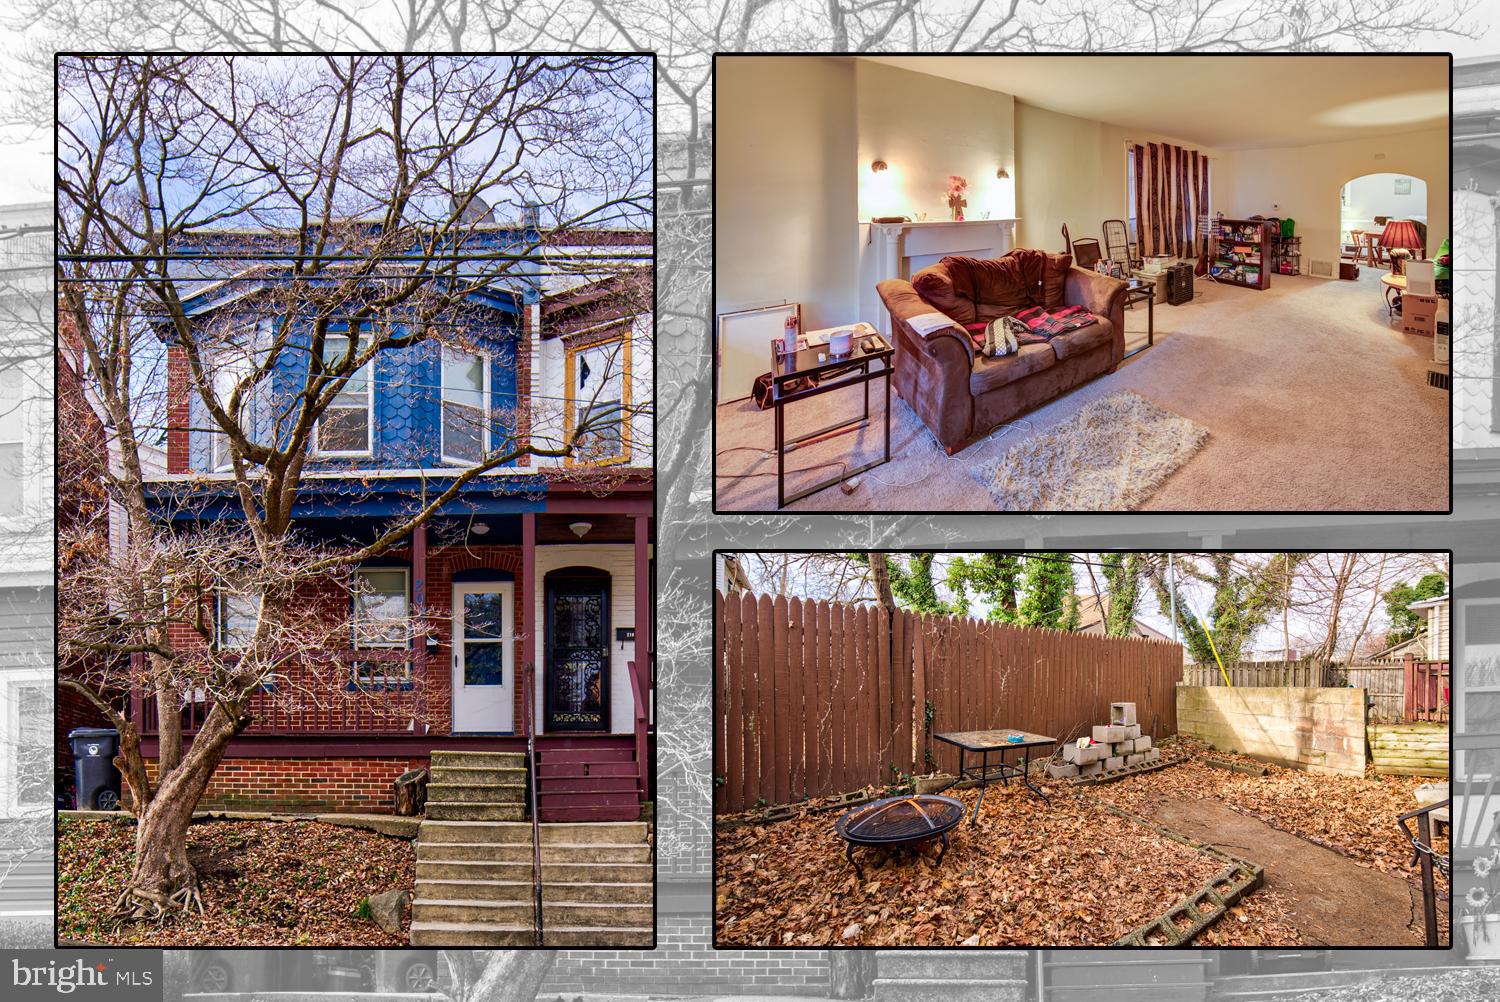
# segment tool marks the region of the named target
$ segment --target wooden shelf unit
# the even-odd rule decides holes
[[[1275,265],[1267,221],[1221,217],[1215,221],[1213,237],[1213,251],[1209,263],[1210,273],[1218,282],[1261,290],[1268,288]]]
[[[1273,270],[1279,275],[1301,275],[1301,237],[1293,236],[1287,238],[1273,232],[1271,239]]]

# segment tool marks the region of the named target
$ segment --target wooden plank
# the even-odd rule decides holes
[[[848,780],[849,763],[846,736],[849,696],[845,672],[846,607],[835,603],[831,608],[830,666],[829,676],[832,686],[832,697],[830,701],[830,793],[845,792],[849,789]]]
[[[791,597],[789,604],[787,696],[788,712],[786,723],[789,752],[788,804],[803,799],[806,791],[804,769],[803,738],[805,731],[805,718],[802,703],[802,679],[804,672],[802,657],[803,642],[802,602],[799,597]]]
[[[758,806],[771,802],[774,794],[774,712],[773,699],[775,677],[774,630],[774,617],[772,601],[769,596],[760,596],[756,611],[758,655],[756,686],[756,718],[753,731],[757,750],[757,776],[749,806]]]
[[[891,659],[892,627],[889,611],[883,607],[878,607],[875,614],[876,627],[875,634],[877,677],[877,688],[875,696],[875,705],[879,715],[878,742],[878,754],[881,768],[888,781],[895,781],[899,770],[893,754],[895,699],[891,675]]]
[[[818,750],[817,720],[820,708],[817,697],[816,683],[817,675],[817,612],[819,603],[809,600],[802,605],[803,621],[802,670],[801,686],[803,707],[802,712],[803,774],[805,794],[810,797],[820,795],[814,792],[817,788]]]
[[[756,710],[754,680],[758,672],[758,652],[755,626],[757,605],[754,596],[746,592],[737,599],[739,637],[732,692],[735,703],[736,718],[730,740],[729,802],[731,811],[744,811],[754,800],[752,774],[758,771],[755,757],[757,752],[750,736]]]
[[[875,658],[876,646],[874,637],[877,625],[875,611],[866,606],[860,606],[860,645],[862,664],[862,697],[861,714],[863,725],[865,771],[862,782],[866,784],[883,782],[885,774],[879,755],[878,723],[879,717],[877,698],[878,674],[878,665]]]
[[[927,760],[927,752],[930,736],[926,722],[926,707],[928,703],[926,638],[921,615],[910,614],[909,621],[913,663],[912,667],[913,737],[913,755],[915,773],[927,774],[930,765]]]
[[[864,640],[866,611],[859,607],[851,607],[846,610],[846,655],[845,676],[850,698],[847,703],[849,719],[846,743],[849,749],[850,769],[848,778],[851,790],[861,787],[868,782],[869,765],[866,744],[869,721],[865,711],[865,647]]]
[[[773,773],[769,786],[773,793],[769,800],[774,805],[790,803],[790,735],[791,721],[790,681],[788,660],[790,641],[788,601],[785,596],[776,596],[773,605],[773,648],[774,652],[773,715]]]
[[[903,646],[906,638],[905,627],[905,613],[900,610],[894,610],[890,617],[891,640],[890,661],[893,705],[892,720],[892,757],[897,769],[903,773],[911,774],[910,735],[910,688],[909,661]]]
[[[713,807],[716,814],[724,812],[727,801],[727,735],[730,717],[727,622],[727,603],[724,594],[715,590],[713,619],[716,641],[714,656],[714,675],[713,682],[717,712],[713,721]]]
[[[817,606],[817,675],[816,682],[818,711],[816,716],[818,773],[816,786],[821,796],[836,792],[832,785],[831,775],[833,756],[831,740],[831,719],[834,714],[834,705],[832,691],[832,636],[830,603],[820,602]]]

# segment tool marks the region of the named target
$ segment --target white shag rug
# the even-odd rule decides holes
[[[1019,444],[974,471],[1003,510],[1059,512],[1127,511],[1138,507],[1207,442],[1209,432],[1202,425],[1167,411],[1134,392],[1118,392],[1087,404],[1066,421]]]

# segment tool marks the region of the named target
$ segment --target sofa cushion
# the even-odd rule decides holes
[[[1098,319],[1093,323],[1080,329],[1055,336],[1050,341],[1050,346],[1059,361],[1083,354],[1099,346],[1110,342],[1113,332],[1110,320]]]
[[[1023,345],[1017,353],[994,357],[976,356],[970,378],[970,390],[973,395],[978,396],[1027,377],[1055,364],[1057,357],[1050,344]]]
[[[1027,248],[1019,248],[997,259],[983,259],[956,256],[942,259],[952,273],[956,291],[974,300],[979,319],[987,320],[1012,314],[1040,302],[1045,253]]]
[[[912,286],[925,302],[948,316],[961,326],[977,321],[975,303],[966,283],[963,289],[958,288],[959,283],[948,265],[948,258],[940,263],[921,270],[911,279]]]
[[[1066,253],[1060,254],[1046,253],[1043,264],[1042,283],[1043,306],[1049,311],[1053,311],[1063,306],[1066,280],[1069,271],[1072,266],[1072,256]]]

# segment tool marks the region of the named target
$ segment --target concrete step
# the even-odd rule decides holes
[[[638,821],[601,823],[545,823],[540,826],[540,837],[544,847],[553,844],[621,844],[646,843],[646,824]]]
[[[530,927],[534,915],[529,897],[522,902],[500,902],[458,898],[414,898],[412,905],[412,925],[425,922],[490,924]]]
[[[1028,982],[1023,979],[963,980],[949,979],[890,979],[878,978],[873,982],[875,1002],[1026,1002],[1029,990]],[[954,958],[955,963],[966,962],[966,956]]]
[[[533,899],[534,887],[528,873],[528,880],[516,880],[473,879],[469,880],[435,880],[418,877],[415,886],[415,896],[422,899],[441,900],[488,901],[504,903],[530,903]]]
[[[419,842],[486,842],[531,845],[531,822],[499,820],[466,820],[433,818],[430,814],[422,824],[419,837]],[[640,821],[589,824],[581,823],[541,823],[540,836],[544,851],[552,846],[603,845],[644,845],[646,838],[646,825]]]
[[[1467,969],[1459,965],[1446,966],[1397,968],[1382,968],[1371,970],[1340,970],[1237,976],[1217,979],[1211,996],[1216,1000],[1242,999],[1247,1000],[1264,999],[1276,994],[1289,995],[1315,992],[1341,986],[1375,984],[1388,979],[1422,977],[1454,970]]]
[[[520,783],[505,785],[428,784],[428,805],[435,803],[460,803],[497,802],[509,804],[525,804],[525,788]]]
[[[525,811],[524,804],[493,801],[459,802],[436,802],[429,800],[426,806],[426,816],[430,819],[444,821],[519,821],[524,817]]]
[[[433,766],[430,771],[429,784],[480,785],[525,785],[528,771],[523,767],[517,768],[497,768],[485,766]]]
[[[954,954],[950,951],[924,950],[877,952],[877,977],[892,980],[907,978],[941,980],[951,977],[954,971]],[[962,958],[962,971],[967,978],[978,980],[1002,980],[1025,979],[1027,972],[1028,958],[1026,953],[1014,951],[965,951]]]
[[[532,880],[532,859],[508,861],[474,860],[449,860],[427,861],[419,853],[416,870],[417,880]],[[542,867],[543,880],[548,882],[589,883],[605,881],[631,883],[649,883],[652,879],[652,866],[648,863],[544,863]]]
[[[553,902],[563,902],[587,904],[645,905],[649,908],[652,903],[653,884],[649,882],[600,881],[596,882],[544,882],[542,890],[544,911]]]
[[[544,943],[546,947],[637,948],[651,947],[655,931],[650,927],[595,927],[573,926],[562,927],[544,926]]]
[[[529,922],[523,925],[492,923],[413,922],[411,928],[411,945],[416,946],[441,947],[534,947],[534,929]]]
[[[435,750],[430,755],[430,764],[433,768],[442,767],[453,767],[519,769],[525,769],[525,752],[445,751]]]
[[[525,862],[529,865],[533,857],[529,839],[525,842],[504,843],[448,841],[417,841],[416,856],[418,862],[459,861],[504,863]],[[594,864],[629,865],[650,864],[650,847],[643,844],[598,844],[561,843],[541,846],[541,854],[544,865],[575,865]]]
[[[549,900],[544,889],[543,915],[544,925],[600,927],[649,927],[654,920],[653,905],[649,903],[643,904],[576,902]]]
[[[1097,1002],[1106,994],[1111,1001],[1128,1002],[1205,1002],[1209,988],[1205,985],[1171,984],[1114,984],[1104,989],[1094,986],[1050,987],[1047,992],[1048,1002]]]
[[[532,829],[529,822],[499,821],[449,821],[434,819],[430,814],[421,824],[418,836],[419,856],[422,847],[446,843],[481,844],[492,846],[509,846],[524,847],[527,855],[531,852]]]

